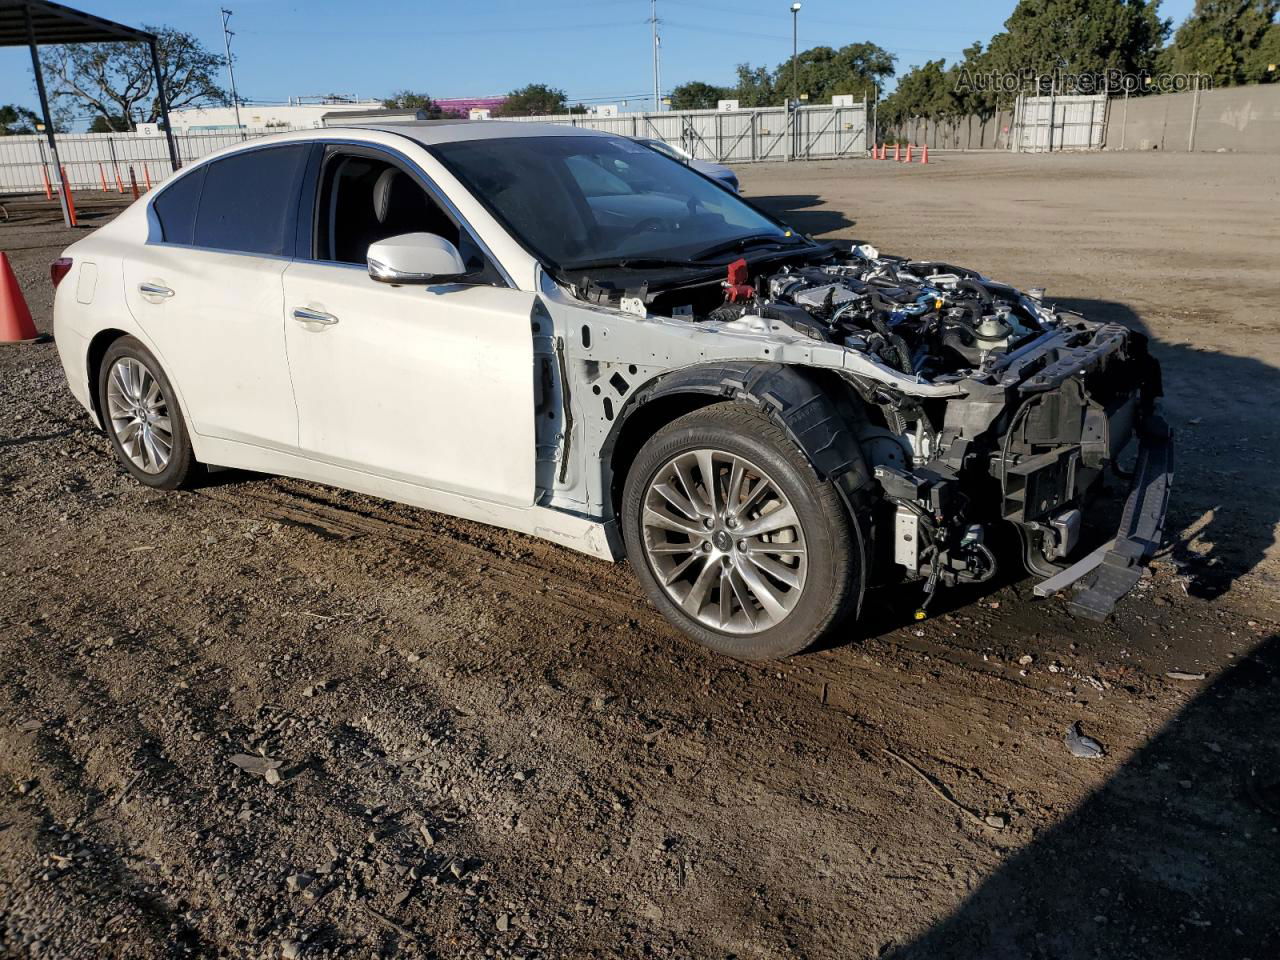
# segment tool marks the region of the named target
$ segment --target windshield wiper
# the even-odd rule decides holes
[[[690,270],[707,269],[707,258],[727,252],[744,250],[748,247],[769,244],[780,246],[802,245],[806,242],[802,237],[773,234],[762,234],[741,237],[714,245],[685,258],[675,258],[651,256],[630,256],[603,258],[564,265],[561,269],[567,273],[590,269],[633,269],[678,268]]]
[[[747,247],[768,244],[775,244],[781,246],[789,246],[805,243],[804,239],[800,237],[775,234],[762,234],[740,237],[714,245],[698,252],[690,258],[695,261],[701,261],[718,254],[727,252],[744,251]]]
[[[695,263],[686,258],[681,259],[646,256],[625,257],[603,258],[564,265],[561,269],[567,272],[589,269],[604,269],[608,268],[629,269],[645,269],[675,267],[689,269],[705,269],[705,264]]]

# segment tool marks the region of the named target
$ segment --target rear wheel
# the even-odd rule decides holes
[[[813,643],[846,612],[854,596],[856,565],[850,543],[849,519],[835,489],[817,476],[805,457],[774,422],[753,407],[732,403],[705,408],[680,418],[654,435],[642,448],[627,478],[623,499],[623,523],[628,555],[651,599],[669,619],[696,640],[720,652],[746,659],[770,659],[798,652]]]
[[[98,386],[99,407],[106,430],[118,458],[128,472],[143,484],[164,489],[176,489],[187,480],[195,463],[184,420],[172,387],[155,357],[135,338],[126,336],[115,341],[108,347],[99,371]]]

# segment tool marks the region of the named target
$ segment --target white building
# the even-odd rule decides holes
[[[276,104],[258,103],[240,104],[240,126],[251,129],[280,128],[285,129],[324,127],[323,116],[343,112],[366,112],[382,109],[382,102],[376,99],[354,100],[341,100],[314,98],[293,98],[289,102]],[[236,129],[236,112],[234,107],[181,108],[169,111],[175,133]]]

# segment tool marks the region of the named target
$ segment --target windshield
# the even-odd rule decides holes
[[[733,240],[798,242],[794,234],[688,167],[629,139],[597,136],[554,136],[462,141],[434,145],[431,150],[525,247],[553,270],[631,260],[680,261],[710,250],[733,250]]]

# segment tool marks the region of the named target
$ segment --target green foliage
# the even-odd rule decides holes
[[[41,51],[41,61],[56,118],[64,120],[85,112],[95,115],[110,132],[130,131],[136,122],[159,122],[160,110],[148,45],[129,41],[44,47]],[[157,53],[169,108],[229,102],[217,81],[225,59],[205,48],[193,35],[166,27],[144,26],[157,37]]]
[[[36,113],[27,108],[13,104],[0,105],[0,136],[30,134],[37,132],[36,127],[40,121]]]
[[[988,61],[992,70],[1019,74],[1027,70],[1039,75],[1058,73],[1099,75],[1111,70],[1138,73],[1152,70],[1171,23],[1158,17],[1158,0],[1019,0],[1002,33],[995,35],[989,44]]]
[[[535,116],[570,113],[586,113],[586,108],[581,104],[570,107],[567,102],[565,91],[542,84],[530,84],[509,93],[504,102],[495,112],[495,116]]]
[[[748,63],[738,64],[736,69],[738,82],[734,91],[734,98],[739,99],[741,107],[761,107],[779,105],[781,95],[776,93],[772,74],[767,67],[754,67]]]
[[[108,118],[100,115],[94,117],[88,129],[88,133],[110,133],[128,129],[128,121],[123,117],[116,117]]]
[[[926,62],[923,66],[915,67],[900,79],[896,88],[878,107],[878,120],[890,125],[896,125],[915,117],[935,118],[954,113],[957,109],[953,89],[954,80],[944,68],[946,61],[939,59]]]
[[[670,93],[671,109],[678,110],[715,109],[720,99],[732,99],[733,89],[713,85],[698,81],[692,81],[673,88]]]
[[[872,43],[853,43],[837,49],[825,46],[811,48],[798,53],[794,77],[791,59],[782,62],[771,72],[764,68],[743,64],[738,67],[738,85],[735,94],[743,106],[775,106],[793,94],[806,95],[809,103],[828,103],[834,95],[852,95],[857,99],[875,99],[877,90],[894,72],[894,55]]]
[[[1214,86],[1226,86],[1250,82],[1274,82],[1277,74],[1268,71],[1269,64],[1280,62],[1280,34],[1274,20],[1280,6],[1279,0],[1197,0],[1192,14],[1179,28],[1171,45],[1163,53],[1161,65],[1165,71],[1173,73],[1199,73],[1209,76]]]
[[[383,106],[388,109],[407,110],[411,109],[425,111],[428,119],[452,118],[462,116],[461,112],[454,110],[446,110],[430,97],[424,93],[418,93],[405,89],[394,92],[390,97],[382,99]]]
[[[1261,83],[1280,82],[1280,24],[1273,23],[1268,27],[1258,45],[1252,50],[1247,52],[1243,60],[1244,82],[1257,82]]]

